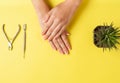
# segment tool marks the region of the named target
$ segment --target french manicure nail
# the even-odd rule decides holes
[[[68,51],[65,51],[65,54],[68,55]]]
[[[71,34],[68,33],[65,35],[69,36]]]
[[[47,37],[43,36],[43,39],[46,40],[46,38]]]

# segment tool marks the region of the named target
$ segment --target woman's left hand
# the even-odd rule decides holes
[[[45,27],[42,32],[42,34],[44,38],[44,39],[53,40],[51,39],[56,38],[60,36],[66,29],[66,28],[70,21],[74,13],[77,8],[78,5],[75,4],[71,2],[71,3],[67,1],[64,2],[58,5],[50,11],[49,12],[45,17],[42,23]]]

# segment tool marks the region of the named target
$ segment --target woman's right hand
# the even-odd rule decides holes
[[[49,42],[52,48],[58,51],[63,54],[68,54],[70,49],[71,49],[71,46],[67,38],[68,33],[66,31],[62,33],[58,38],[54,39],[53,39],[50,41]],[[32,0],[34,6],[36,11],[37,11],[37,13],[41,26],[42,31],[44,28],[45,28],[43,24],[42,26],[42,23],[41,23],[45,17],[46,13],[47,15],[48,13],[50,10],[50,9],[46,3],[45,4],[44,0]]]
[[[71,46],[68,40],[69,33],[65,30],[60,36],[49,41],[50,44],[53,49],[58,51],[62,54],[69,54],[70,49],[71,51]],[[43,24],[42,26],[41,20],[42,22],[42,17],[40,20],[40,23],[42,27],[41,29],[44,29],[45,28]],[[43,16],[43,18],[44,18],[44,17]]]

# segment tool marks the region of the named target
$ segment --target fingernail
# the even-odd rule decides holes
[[[43,36],[43,39],[46,40],[48,38],[45,36]]]
[[[73,48],[71,46],[67,49],[69,49],[69,51]]]
[[[65,54],[68,55],[68,51],[65,51]]]
[[[42,35],[44,35],[44,31],[42,31]]]
[[[48,41],[52,41],[50,40],[48,39]]]
[[[61,54],[64,54],[64,52],[60,51]]]
[[[71,34],[68,33],[65,35],[69,36]]]
[[[72,48],[69,48],[69,52],[71,49]]]
[[[65,54],[63,51],[62,54]]]
[[[54,47],[53,48],[56,52],[57,49]]]
[[[48,37],[48,41],[51,41],[50,37],[49,39]]]

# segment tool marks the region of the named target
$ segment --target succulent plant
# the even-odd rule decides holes
[[[117,48],[116,44],[120,44],[119,40],[120,38],[120,32],[119,28],[115,28],[112,23],[109,25],[105,24],[101,26],[97,26],[94,30],[94,44],[98,47],[103,48],[104,51],[107,47],[110,51],[112,48],[118,49]]]

